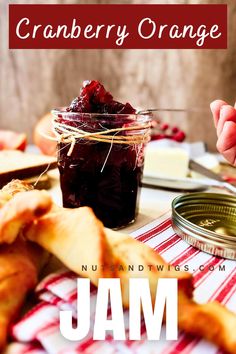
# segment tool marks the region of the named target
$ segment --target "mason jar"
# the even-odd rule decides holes
[[[54,130],[58,138],[58,147],[57,151],[60,176],[60,183],[63,199],[63,206],[67,208],[75,208],[85,206],[91,207],[98,218],[103,222],[106,227],[117,229],[125,226],[134,221],[138,213],[140,188],[144,162],[144,152],[145,146],[149,139],[149,127],[151,118],[151,114],[105,114],[68,112],[64,109],[56,109],[52,111],[54,118]]]

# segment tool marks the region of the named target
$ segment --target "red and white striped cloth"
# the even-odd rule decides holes
[[[78,353],[93,354],[187,354],[219,354],[220,352],[215,346],[199,338],[194,338],[179,331],[179,337],[177,341],[165,341],[164,327],[160,341],[149,341],[145,339],[145,326],[142,324],[142,341],[115,341],[108,336],[105,341],[93,341],[92,332],[83,340],[79,342],[71,342],[62,337],[59,330],[59,309],[69,309],[73,311],[76,317],[76,275],[68,270],[63,270],[55,274],[50,275],[40,283],[37,289],[38,295],[41,302],[22,319],[12,327],[12,334],[16,341],[13,345],[11,353],[18,354],[46,354],[74,354]],[[195,289],[195,298],[199,303],[215,300],[221,302],[231,310],[236,312],[236,262],[215,257],[200,251],[190,246],[176,235],[171,226],[170,213],[165,215],[132,233],[132,236],[154,248],[165,260],[173,265],[182,267],[188,265],[189,271],[193,273]],[[94,313],[96,296],[96,289],[91,287],[91,317]],[[200,270],[200,265],[205,268]]]

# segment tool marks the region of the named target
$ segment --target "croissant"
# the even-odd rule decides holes
[[[170,277],[178,279],[178,322],[179,328],[191,334],[203,337],[217,345],[226,352],[232,354],[236,354],[236,316],[219,303],[215,302],[200,305],[193,301],[193,291],[192,274],[176,271],[165,262],[162,257],[148,246],[137,241],[128,235],[104,228],[102,224],[95,216],[91,209],[86,207],[71,210],[56,207],[52,207],[49,211],[38,217],[33,213],[21,222],[21,232],[24,238],[35,242],[58,258],[71,270],[80,275],[89,277],[96,286],[100,277],[119,277],[121,281],[123,303],[125,307],[129,307],[128,286],[130,277],[141,276],[149,279],[151,296],[154,302],[157,281],[161,277]],[[163,265],[162,271],[157,271],[155,267],[150,272],[145,266],[142,274],[127,271],[129,264],[156,265]],[[17,232],[13,231],[8,240],[6,235],[1,232],[3,222],[6,228],[8,218],[0,222],[0,241],[13,242]],[[90,266],[84,271],[83,264],[90,265],[95,264],[99,266],[95,272]],[[11,203],[7,201],[4,206],[16,204],[18,199],[13,198]],[[117,271],[116,265],[122,265],[121,270]],[[21,193],[23,199],[23,194],[30,195],[26,193]]]
[[[108,277],[113,277],[115,273],[110,270],[109,264],[114,258],[111,248],[106,238],[103,225],[96,217],[90,208],[85,207],[76,209],[59,209],[40,218],[35,220],[30,224],[25,227],[23,233],[25,238],[35,242],[54,255],[65,265],[71,270],[78,274],[89,277],[93,284],[97,286],[99,278]],[[90,265],[87,271],[82,271],[82,265]],[[97,270],[91,272],[91,265],[97,265]]]
[[[48,257],[45,251],[37,245],[23,239],[19,234],[21,226],[27,222],[35,218],[36,215],[41,215],[49,209],[52,200],[47,196],[37,194],[37,191],[32,191],[25,193],[23,192],[32,189],[18,181],[14,181],[0,192],[0,218],[1,222],[0,231],[3,240],[13,244],[10,245],[6,244],[0,244],[0,351],[4,348],[7,338],[8,326],[18,313],[23,304],[26,294],[36,286],[37,282],[37,276],[39,271],[45,263]],[[14,205],[11,204],[14,196]],[[45,196],[46,202],[42,202]]]

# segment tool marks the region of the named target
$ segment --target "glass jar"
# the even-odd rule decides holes
[[[103,222],[106,227],[115,228],[121,228],[134,221],[138,212],[139,196],[144,160],[144,149],[149,137],[150,114],[95,114],[68,112],[64,109],[52,110],[54,117],[54,128],[58,138],[58,165],[60,173],[60,182],[63,198],[63,206],[67,208],[74,208],[84,206],[88,206],[92,208],[98,218]]]

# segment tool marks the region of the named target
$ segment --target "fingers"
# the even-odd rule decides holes
[[[223,130],[224,124],[228,121],[236,122],[236,109],[229,105],[223,105],[220,110],[219,118],[217,126],[217,136],[219,137]],[[236,130],[235,133],[236,135]]]
[[[225,101],[221,100],[217,100],[213,101],[210,105],[210,106],[213,116],[215,127],[217,127],[218,121],[220,116],[220,112],[221,108],[225,105],[227,105],[227,103]]]
[[[230,121],[226,121],[224,124],[222,131],[218,139],[217,146],[218,151],[232,164],[235,165],[236,163],[236,122]]]
[[[225,101],[217,100],[212,102],[210,106],[213,116],[214,122],[216,129],[218,138],[217,147],[218,150],[231,164],[236,165],[236,102],[234,107],[229,105]]]

